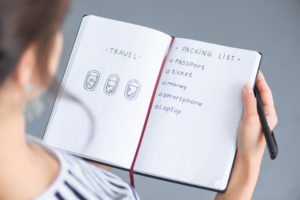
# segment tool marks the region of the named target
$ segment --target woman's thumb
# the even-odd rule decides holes
[[[255,99],[254,93],[252,87],[250,83],[249,83],[245,85],[242,92],[242,96],[244,111],[243,117],[243,121],[246,120],[246,121],[252,118],[256,118],[258,117],[257,108],[256,97]]]

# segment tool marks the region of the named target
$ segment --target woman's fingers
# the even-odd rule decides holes
[[[274,103],[271,90],[270,89],[261,71],[260,70],[257,77],[256,86],[260,94],[263,106],[268,110],[273,109],[274,109]]]
[[[271,129],[273,129],[277,123],[278,120],[277,117],[275,109],[274,104],[272,93],[262,73],[259,71],[257,78],[256,85],[261,97],[262,102],[264,110],[265,113],[269,122],[269,125]]]

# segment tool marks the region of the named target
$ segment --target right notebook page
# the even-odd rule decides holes
[[[241,95],[244,84],[249,83],[254,84],[261,57],[259,52],[234,48],[186,39],[176,38],[173,43],[166,61],[156,94],[142,143],[134,170],[138,172],[180,182],[217,190],[224,190],[227,186],[236,150],[236,139],[243,110]]]

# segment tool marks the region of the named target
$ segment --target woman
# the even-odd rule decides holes
[[[35,85],[35,92],[38,93],[48,86],[56,69],[62,45],[62,35],[60,31],[60,26],[69,3],[68,0],[0,0],[0,138],[0,199],[7,199],[11,200],[26,199],[139,199],[134,189],[117,177],[104,170],[65,153],[44,146],[38,142],[25,137],[23,110],[26,99],[28,85]],[[244,108],[244,113],[238,137],[238,149],[230,182],[227,191],[222,194],[217,194],[216,199],[251,199],[258,178],[260,165],[265,147],[265,143],[256,109],[256,101],[251,86],[246,84],[242,92]],[[277,119],[271,92],[262,74],[258,73],[257,86],[260,91],[265,111],[271,128],[275,127]]]

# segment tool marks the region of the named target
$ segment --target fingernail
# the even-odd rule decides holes
[[[262,76],[264,76],[261,70],[260,72]]]
[[[245,87],[245,90],[250,93],[251,92],[253,91],[252,86],[250,83],[247,83]]]

